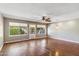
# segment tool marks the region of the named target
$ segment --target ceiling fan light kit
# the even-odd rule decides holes
[[[51,22],[50,18],[46,16],[44,16],[43,15],[42,20],[47,22]]]

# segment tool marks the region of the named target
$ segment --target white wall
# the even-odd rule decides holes
[[[51,24],[48,28],[48,32],[51,37],[60,39],[68,41],[77,42],[79,42],[79,20],[74,20],[70,21],[60,22],[59,23]],[[57,24],[59,25],[56,25]]]
[[[0,13],[0,51],[3,45],[3,19],[1,15]]]

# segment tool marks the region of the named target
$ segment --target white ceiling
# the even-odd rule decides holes
[[[37,20],[42,19],[40,18],[44,15],[50,16],[53,21],[53,19],[60,20],[65,20],[75,18],[79,18],[79,4],[77,3],[68,3],[70,4],[66,3],[0,3],[0,11],[5,14],[17,16],[22,17],[29,18]]]

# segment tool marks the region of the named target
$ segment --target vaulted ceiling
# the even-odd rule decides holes
[[[55,20],[59,21],[62,20],[67,20],[77,18],[79,18],[79,4],[77,3],[0,3],[0,11],[1,13],[15,16],[23,17],[37,20],[41,19],[41,17],[47,15],[45,16],[50,16],[52,21]]]

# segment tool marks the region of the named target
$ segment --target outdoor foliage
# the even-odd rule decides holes
[[[21,27],[17,26],[10,26],[10,35],[15,35],[24,34],[24,32]]]

